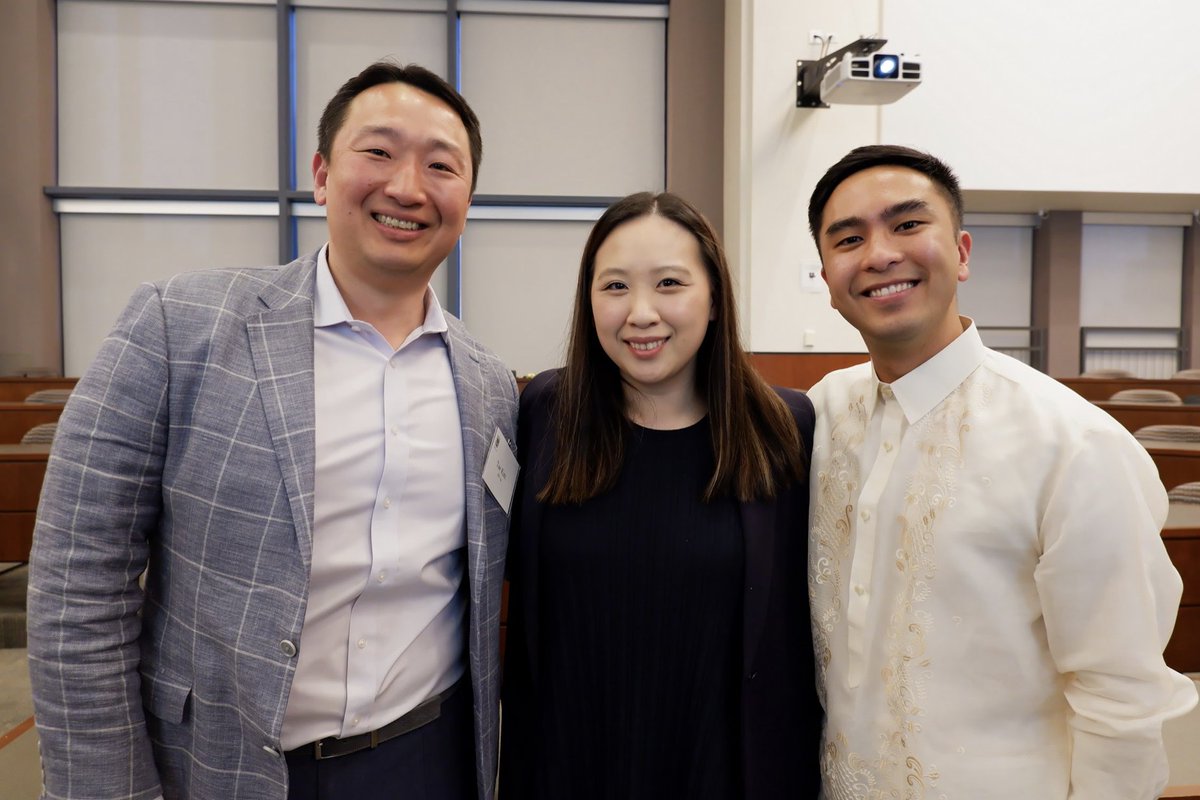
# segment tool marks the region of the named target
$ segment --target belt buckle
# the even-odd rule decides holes
[[[370,749],[376,749],[379,744],[379,729],[375,729],[370,732]]]

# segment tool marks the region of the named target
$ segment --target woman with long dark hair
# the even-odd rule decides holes
[[[502,800],[809,798],[817,796],[821,713],[815,690],[807,589],[807,465],[813,427],[813,408],[801,392],[771,389],[756,374],[739,342],[735,303],[725,256],[711,225],[694,207],[674,194],[639,193],[615,202],[596,223],[583,252],[565,367],[536,376],[522,394],[518,437],[523,470],[514,510],[509,552],[510,608],[503,697]]]

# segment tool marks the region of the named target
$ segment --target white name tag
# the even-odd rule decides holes
[[[510,513],[511,504],[514,493],[519,467],[516,457],[498,427],[494,434],[483,469],[483,477],[485,484],[506,513]]]

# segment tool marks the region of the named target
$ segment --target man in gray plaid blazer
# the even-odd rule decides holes
[[[138,289],[64,409],[43,487],[29,574],[29,654],[47,798],[337,798],[418,797],[489,800],[494,794],[497,743],[498,623],[508,518],[482,475],[489,448],[515,442],[516,389],[511,373],[441,309],[427,283],[462,233],[481,154],[478,123],[465,101],[440,78],[418,67],[375,64],[343,86],[323,114],[314,171],[315,199],[328,207],[330,245],[283,267],[192,273]]]

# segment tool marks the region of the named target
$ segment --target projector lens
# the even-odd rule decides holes
[[[894,79],[898,77],[899,71],[899,58],[895,55],[878,54],[873,56],[872,69],[873,77],[879,79]]]

